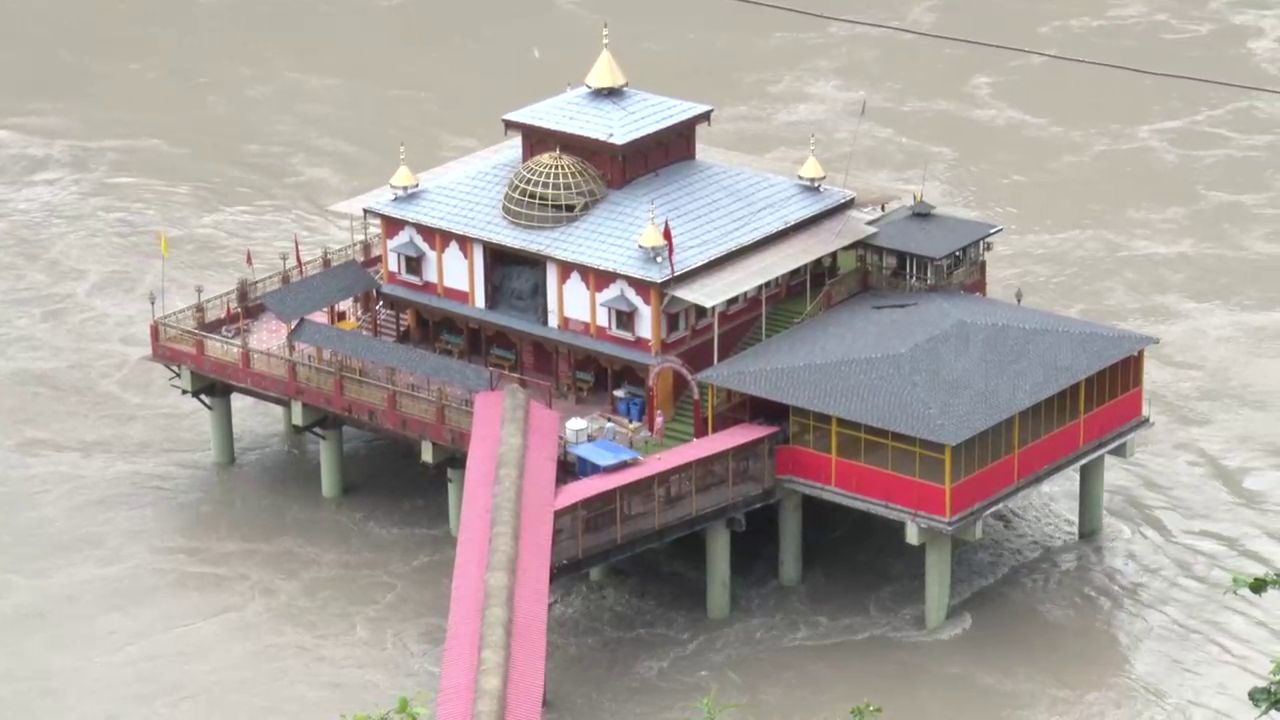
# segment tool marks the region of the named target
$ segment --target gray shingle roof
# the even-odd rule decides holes
[[[392,284],[384,284],[381,289],[383,295],[408,301],[423,306],[445,311],[455,316],[469,319],[492,326],[502,327],[518,333],[559,344],[578,348],[601,355],[625,360],[646,367],[662,360],[664,356],[655,356],[635,348],[540,324],[521,317],[473,306]]]
[[[629,88],[603,94],[581,87],[551,97],[507,114],[502,119],[505,124],[519,124],[620,145],[636,140],[671,126],[709,114],[714,110],[711,106],[662,96]]]
[[[267,310],[284,322],[289,323],[365,292],[378,288],[378,281],[355,260],[351,260],[285,285],[264,295],[262,300]]]
[[[477,392],[491,389],[490,372],[482,367],[444,356],[369,336],[356,331],[345,330],[322,323],[304,319],[288,334],[294,342],[333,351],[377,365],[396,369],[421,380],[444,384],[457,388]]]
[[[991,224],[933,212],[926,215],[912,214],[910,205],[896,209],[867,223],[879,231],[864,241],[867,245],[920,256],[932,259],[941,259],[973,243],[999,232],[1003,228]]]
[[[700,373],[697,379],[736,391],[945,444],[958,443],[1157,341],[1154,337],[974,295],[951,293],[867,293],[850,299],[832,309]]]
[[[853,193],[829,187],[820,192],[792,178],[697,159],[674,164],[611,192],[583,218],[563,227],[539,229],[517,226],[502,215],[501,206],[507,182],[520,164],[521,150],[517,140],[489,153],[477,153],[475,160],[439,177],[421,181],[421,189],[403,198],[377,200],[367,207],[371,212],[551,258],[645,280],[660,281],[671,276],[665,252],[660,263],[636,245],[648,221],[650,201],[654,202],[659,223],[669,217],[674,239],[677,275],[853,199]]]

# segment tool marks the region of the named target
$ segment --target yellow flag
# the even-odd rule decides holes
[[[162,257],[167,258],[169,253],[168,248],[167,236],[162,229],[160,232],[160,248]]]

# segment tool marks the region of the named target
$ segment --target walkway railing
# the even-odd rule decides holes
[[[197,318],[211,319],[221,316],[228,302],[234,308],[247,307],[257,303],[262,296],[290,282],[321,271],[326,261],[323,254],[304,261],[300,270],[296,265],[253,279],[246,279],[245,286],[248,295],[239,297],[240,287],[236,286],[226,291],[204,298],[200,301],[160,316],[157,321],[184,328],[197,329]],[[371,262],[381,256],[380,237],[372,234],[368,239],[361,238],[328,252],[328,263],[335,265],[354,259],[363,262]]]
[[[754,425],[740,425],[664,452],[631,467],[581,480],[562,487],[557,495],[552,551],[553,566],[595,555],[702,515],[769,493],[774,487],[772,438],[776,428]]]
[[[226,366],[227,372],[249,370],[284,381],[396,411],[465,432],[471,429],[473,396],[470,392],[393,372],[382,379],[373,379],[341,366],[334,366],[264,350],[250,348],[238,341],[187,328],[165,320],[157,320],[153,325],[154,339],[157,345],[175,349],[197,358],[204,358]],[[215,367],[205,367],[213,375],[220,375]]]

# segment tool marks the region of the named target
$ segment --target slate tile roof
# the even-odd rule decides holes
[[[303,318],[288,336],[295,342],[363,360],[375,365],[393,368],[419,379],[474,392],[488,391],[491,387],[491,373],[485,368],[444,356],[369,336],[356,331],[346,330]]]
[[[955,293],[867,293],[855,297],[698,374],[698,380],[751,395],[944,444],[956,444],[1157,341],[1155,337],[979,296]]]
[[[501,214],[501,203],[508,182],[520,163],[521,149],[517,140],[476,155],[474,160],[440,176],[422,180],[420,189],[404,198],[375,200],[366,208],[371,212],[550,258],[644,280],[659,281],[671,277],[665,254],[659,263],[635,244],[649,219],[649,204],[653,201],[659,222],[669,219],[674,237],[676,275],[680,274],[819,214],[853,201],[853,193],[832,187],[819,191],[793,178],[697,159],[674,164],[611,192],[584,217],[564,227],[536,229],[517,226]]]
[[[897,208],[867,223],[879,231],[864,241],[867,245],[934,259],[942,259],[971,244],[1002,231],[1001,227],[987,223],[934,212],[924,215],[912,214],[910,205]]]
[[[507,114],[502,119],[505,124],[518,124],[609,143],[620,146],[677,124],[710,114],[714,109],[709,105],[676,99],[628,88],[604,94],[581,87],[551,97]]]
[[[350,260],[283,286],[264,295],[262,300],[267,310],[285,323],[289,323],[378,287],[378,281],[355,260]]]

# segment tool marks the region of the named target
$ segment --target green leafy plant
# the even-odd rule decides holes
[[[856,720],[872,720],[879,717],[882,712],[882,708],[873,704],[868,701],[864,701],[863,703],[854,707],[849,710],[849,716]]]
[[[1251,704],[1260,711],[1258,717],[1262,717],[1280,709],[1280,660],[1274,660],[1266,679],[1266,683],[1248,689],[1247,697]],[[1241,575],[1233,575],[1230,592],[1237,595],[1242,591],[1247,591],[1255,596],[1261,596],[1272,590],[1280,590],[1280,573],[1273,572],[1255,576]]]
[[[730,712],[740,706],[736,705],[717,703],[714,689],[709,695],[705,697],[691,707],[699,714],[689,720],[719,720],[725,717]]]
[[[419,698],[411,699],[406,696],[400,696],[394,708],[383,711],[376,710],[372,713],[358,713],[350,716],[343,714],[340,720],[428,720],[429,712],[425,707],[425,703]]]

